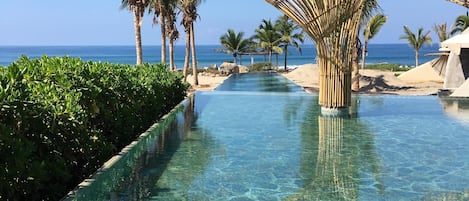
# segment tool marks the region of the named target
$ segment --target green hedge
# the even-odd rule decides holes
[[[39,59],[31,59],[24,57],[4,68],[0,68],[0,165],[0,200],[58,200],[81,181],[98,169],[103,163],[143,132],[155,121],[184,99],[188,85],[182,82],[180,74],[166,70],[165,66],[145,64],[137,67],[126,65],[105,63],[85,62],[78,58],[62,57],[49,58],[45,56]]]

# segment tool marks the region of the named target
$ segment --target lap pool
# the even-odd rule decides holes
[[[126,153],[111,167],[93,177],[88,185],[81,187],[65,200],[234,200],[437,200],[467,200],[469,195],[469,114],[455,113],[469,108],[464,100],[453,100],[449,103],[434,96],[424,96],[420,97],[380,95],[361,95],[354,98],[354,107],[358,116],[350,118],[321,117],[317,95],[304,93],[300,88],[278,74],[244,74],[231,77],[214,92],[196,92],[193,98],[188,100],[162,124],[165,128],[156,128]]]

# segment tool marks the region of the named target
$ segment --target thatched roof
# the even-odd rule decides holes
[[[458,4],[459,5],[463,6],[467,8],[469,8],[469,0],[447,0],[447,1]]]

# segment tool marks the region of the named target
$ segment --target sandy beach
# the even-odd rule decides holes
[[[187,81],[188,82],[191,84],[192,88],[191,90],[208,91],[214,90],[217,86],[221,84],[224,80],[228,78],[229,76],[214,75],[210,74],[201,73],[198,75],[198,79],[199,85],[195,86],[194,83],[193,76],[188,74]]]
[[[427,63],[416,68],[406,72],[396,72],[377,70],[370,70],[368,69],[360,70],[360,88],[359,93],[376,94],[416,95],[433,95],[437,93],[439,89],[443,87],[443,78],[438,75]],[[319,69],[317,64],[306,64],[288,73],[282,74],[287,78],[308,90],[313,92],[318,90],[319,86]],[[401,74],[396,77],[396,73]]]
[[[443,79],[427,64],[424,64],[416,68],[406,72],[397,72],[364,69],[359,71],[361,75],[360,82],[360,89],[359,93],[372,94],[385,94],[408,95],[433,95],[437,93],[439,89],[443,87]],[[283,76],[303,87],[307,91],[312,93],[317,92],[319,85],[319,70],[317,64],[305,64],[287,73],[282,73]],[[206,74],[198,74],[199,86],[194,86],[193,83],[192,76],[188,76],[188,82],[192,84],[194,90],[202,90],[207,91],[212,90],[224,81],[229,76],[217,76]],[[396,77],[396,73],[401,74]]]

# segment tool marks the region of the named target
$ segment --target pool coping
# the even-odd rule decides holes
[[[190,92],[182,101],[172,108],[169,112],[158,119],[148,129],[142,133],[125,147],[121,149],[121,151],[114,155],[105,162],[104,162],[102,166],[95,171],[92,175],[85,179],[81,182],[72,190],[67,193],[64,197],[59,200],[63,201],[72,200],[76,200],[79,192],[83,189],[93,184],[96,179],[96,177],[102,174],[107,171],[123,158],[123,156],[127,154],[138,144],[149,137],[151,133],[156,129],[160,127],[163,122],[179,112],[189,100],[195,96],[195,92]]]

